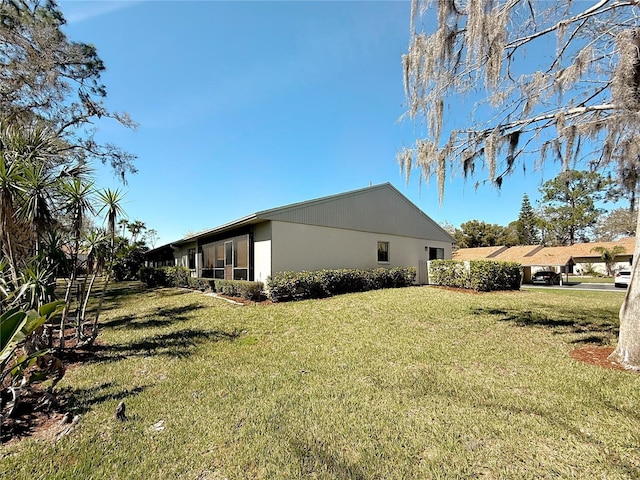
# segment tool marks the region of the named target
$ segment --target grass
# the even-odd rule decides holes
[[[569,282],[574,283],[572,282],[585,283],[604,283],[613,284],[615,279],[613,276],[609,277],[603,277],[581,276],[569,276]]]
[[[197,293],[168,289],[129,293],[123,288],[108,300],[99,359],[69,371],[58,387],[75,401],[75,408],[82,416],[78,429],[58,442],[27,440],[0,448],[0,477],[19,479],[46,478],[134,478],[243,479],[247,478],[390,479],[425,478],[631,478],[640,476],[639,428],[640,378],[637,374],[603,369],[571,360],[570,350],[586,344],[614,345],[617,334],[617,312],[623,297],[614,293],[538,290],[484,294],[461,293],[426,287],[349,294],[328,299],[294,303],[241,307]],[[113,418],[115,406],[124,399],[129,420],[120,423]]]

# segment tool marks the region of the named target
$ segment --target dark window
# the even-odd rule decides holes
[[[430,247],[429,250],[429,260],[440,260],[444,259],[444,249],[442,248],[438,248]]]
[[[188,250],[188,268],[192,270],[196,269],[195,264],[195,257],[196,249],[194,248]]]
[[[233,277],[234,275],[234,280],[248,280],[248,270],[246,269],[235,268],[234,270]]]
[[[378,262],[389,262],[389,242],[378,242],[377,256]]]

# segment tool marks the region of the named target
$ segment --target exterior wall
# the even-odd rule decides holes
[[[366,269],[382,267],[388,268],[412,266],[419,270],[421,262],[428,261],[428,247],[440,248],[444,249],[444,258],[451,258],[452,244],[448,242],[358,231],[336,228],[272,221],[271,226],[271,272],[348,268],[361,268]],[[389,242],[389,261],[384,263],[377,260],[378,241]],[[256,250],[256,264],[259,257]]]
[[[181,266],[187,268],[189,267],[188,258],[188,253],[189,249],[197,249],[197,242],[196,241],[181,245],[174,251],[174,257],[176,260],[176,266]],[[197,276],[196,271],[192,271],[192,276]],[[198,260],[196,258],[196,263]]]
[[[603,262],[593,261],[590,266],[596,271],[602,274],[606,274],[606,266]],[[574,274],[582,274],[585,270],[589,268],[589,264],[586,262],[577,262],[574,268]],[[618,262],[614,265],[613,270],[615,272],[625,269],[629,269],[631,265],[631,260],[626,261]]]
[[[272,273],[271,268],[272,262],[271,251],[272,241],[271,222],[266,222],[256,225],[253,235],[254,245],[254,280],[261,282],[266,283],[267,279]]]

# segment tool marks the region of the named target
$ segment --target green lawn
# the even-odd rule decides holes
[[[69,371],[58,388],[75,398],[82,417],[77,429],[57,442],[27,440],[0,448],[0,478],[189,479],[281,479],[578,478],[640,478],[639,376],[633,373],[608,370],[572,361],[569,351],[586,343],[615,344],[621,294],[538,289],[492,294],[457,293],[426,286],[346,295],[328,299],[294,303],[241,307],[197,293],[168,289],[122,294],[110,298],[104,316],[100,359]],[[129,421],[117,422],[112,415],[119,401],[125,400]]]
[[[602,277],[580,276],[569,276],[569,282],[574,283],[604,283],[613,284],[615,279],[614,277]],[[565,278],[563,275],[563,280]]]

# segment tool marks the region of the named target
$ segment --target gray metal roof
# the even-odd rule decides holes
[[[170,244],[178,245],[194,241],[198,239],[264,221],[280,221],[355,230],[376,233],[420,238],[453,243],[454,239],[440,226],[389,183],[385,183],[356,190],[257,212],[253,214],[217,227],[186,237]]]

